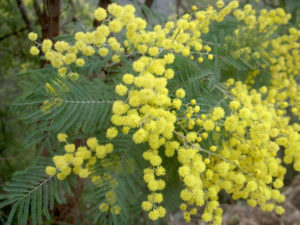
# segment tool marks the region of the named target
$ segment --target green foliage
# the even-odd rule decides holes
[[[56,140],[57,132],[66,132],[76,140],[82,140],[94,134],[101,143],[106,143],[105,132],[110,122],[112,104],[115,98],[115,94],[113,90],[114,84],[121,82],[120,75],[126,72],[131,72],[131,60],[123,56],[120,64],[110,64],[108,57],[104,59],[94,55],[85,66],[77,71],[81,75],[79,80],[75,82],[60,77],[55,70],[47,66],[42,69],[32,70],[19,74],[24,92],[14,103],[12,109],[25,123],[26,131],[26,136],[22,150],[33,148],[38,150],[34,163],[23,171],[14,173],[12,180],[6,183],[0,196],[0,208],[12,206],[6,223],[27,224],[28,218],[34,224],[43,224],[43,219],[50,220],[52,216],[48,209],[53,210],[55,202],[62,204],[66,202],[66,194],[73,195],[71,191],[70,180],[60,181],[54,176],[47,177],[44,171],[51,161],[40,156],[45,152],[50,155],[62,151]],[[238,76],[240,80],[245,80],[247,73],[257,69],[261,64],[268,64],[268,60],[261,53],[258,57],[246,54],[236,57],[235,52],[248,47],[257,51],[256,46],[271,37],[263,35],[256,30],[249,32],[247,28],[240,28],[239,35],[231,36],[239,24],[229,19],[220,24],[213,24],[211,34],[204,36],[204,40],[215,46],[213,54],[217,56],[213,64],[207,60],[201,64],[177,55],[174,64],[170,67],[176,72],[176,76],[167,84],[171,95],[175,95],[175,91],[179,88],[185,88],[188,99],[195,99],[200,103],[202,113],[206,113],[214,107],[220,105],[226,109],[229,98],[220,83],[229,77]],[[88,214],[95,224],[137,224],[142,211],[140,206],[146,195],[147,190],[143,181],[142,171],[146,167],[141,155],[147,149],[147,145],[133,145],[130,136],[123,135],[111,141],[115,148],[114,154],[104,160],[101,164],[97,164],[94,172],[96,176],[103,176],[109,174],[111,178],[100,183],[89,182],[85,187],[83,201],[91,204]],[[177,171],[179,165],[177,160],[170,159],[160,155],[163,159],[163,165],[169,173],[166,179],[167,185],[163,195],[168,199],[165,206],[170,211],[175,211],[175,206],[180,202],[179,193],[181,187],[173,184],[179,184],[179,177]],[[122,209],[119,215],[99,212],[99,204],[105,200],[105,194],[113,189],[117,196],[117,203]],[[164,17],[143,6],[138,8],[137,14],[146,17],[149,22],[149,26],[166,21]],[[59,40],[71,40],[69,36],[60,36]],[[47,82],[55,91],[44,89]],[[117,183],[116,188],[111,184],[112,180]],[[268,77],[263,76],[264,82],[268,82]],[[244,77],[239,76],[244,73]]]
[[[26,170],[14,173],[11,181],[7,182],[2,190],[6,193],[1,195],[0,199],[3,200],[0,204],[0,209],[8,205],[13,205],[8,216],[6,224],[11,224],[15,214],[19,225],[20,224],[27,224],[27,220],[30,218],[33,224],[43,224],[43,216],[45,216],[49,221],[50,217],[49,209],[54,209],[54,202],[56,201],[61,204],[65,202],[64,192],[67,191],[72,196],[68,182],[59,182],[55,176],[47,176],[44,171],[47,164],[49,164],[49,160],[40,157],[37,162],[27,168]]]
[[[110,121],[112,103],[115,95],[113,89],[114,84],[120,82],[120,74],[131,71],[131,62],[124,57],[121,65],[109,65],[106,59],[101,60],[97,57],[92,57],[88,64],[81,69],[77,71],[82,76],[78,81],[74,82],[59,77],[53,68],[48,67],[19,74],[25,91],[23,95],[14,103],[13,109],[24,122],[30,127],[24,143],[23,150],[35,145],[41,155],[44,150],[51,154],[61,151],[61,146],[57,144],[56,137],[57,132],[65,132],[74,137],[80,139],[97,134],[98,139],[103,143],[107,141],[103,132],[107,127]],[[115,154],[103,161],[112,165],[110,166],[96,165],[95,175],[100,176],[108,173],[118,184],[114,190],[117,196],[117,203],[122,209],[119,215],[113,215],[109,213],[102,213],[98,208],[99,204],[104,201],[106,192],[111,191],[111,179],[100,184],[89,182],[85,189],[83,200],[92,205],[87,214],[94,219],[93,223],[104,224],[136,224],[142,212],[140,205],[148,191],[143,181],[142,171],[147,165],[143,162],[142,153],[147,149],[147,145],[133,145],[129,135],[112,140]],[[19,224],[25,224],[29,217],[33,223],[41,224],[43,218],[50,219],[49,209],[53,209],[54,199],[58,203],[64,203],[65,197],[65,191],[70,189],[68,181],[62,182],[53,177],[46,177],[44,171],[47,162],[40,162],[22,171],[14,174],[12,181],[8,182],[3,190],[5,194],[1,195],[2,202],[1,207],[12,205],[7,225],[11,222],[16,214]],[[202,112],[206,113],[214,106],[222,104],[225,100],[221,91],[217,88],[220,83],[220,61],[214,64],[207,62],[201,64],[192,62],[184,57],[178,55],[172,67],[176,73],[175,78],[168,83],[170,94],[174,94],[179,87],[186,89],[188,99],[194,98],[200,103]],[[176,211],[175,205],[180,202],[179,195],[180,189],[178,185],[179,177],[177,172],[179,164],[177,160],[167,158],[162,155],[164,166],[170,173],[166,179],[167,185],[163,193],[168,200],[165,206],[170,211]],[[41,106],[46,100],[55,102],[53,106],[43,111]],[[102,69],[112,75],[100,80],[97,76]],[[50,92],[45,89],[45,83],[51,84],[56,93]],[[236,71],[237,67],[229,67],[230,72]],[[131,171],[128,171],[128,163],[130,163]],[[23,187],[18,186],[26,181]],[[220,51],[224,50],[220,45]],[[149,222],[146,216],[145,220]]]
[[[108,124],[111,112],[111,107],[114,96],[110,86],[105,84],[100,79],[95,79],[91,81],[83,79],[79,82],[71,82],[57,77],[51,68],[46,68],[23,74],[31,77],[30,81],[23,81],[24,85],[27,91],[24,95],[15,102],[14,109],[24,121],[32,125],[32,131],[28,138],[28,140],[25,144],[24,148],[38,143],[48,141],[51,143],[52,134],[56,134],[61,131],[71,133],[78,133],[83,132],[86,134],[91,134],[100,130]],[[56,91],[58,95],[48,94],[44,87],[48,81]],[[41,104],[47,100],[52,107],[48,108],[45,106],[46,110],[40,109]]]

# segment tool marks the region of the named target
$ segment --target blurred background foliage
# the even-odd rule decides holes
[[[37,150],[36,145],[29,148],[24,148],[23,142],[26,136],[27,126],[23,121],[19,119],[11,108],[13,102],[23,91],[22,76],[18,76],[25,71],[44,67],[45,63],[42,59],[38,59],[29,54],[30,43],[27,39],[27,35],[31,30],[39,34],[40,40],[44,38],[56,39],[60,37],[64,38],[73,33],[82,30],[86,31],[97,25],[93,20],[93,10],[99,6],[105,7],[111,2],[117,2],[121,4],[130,3],[136,5],[139,16],[145,17],[150,24],[155,24],[160,23],[168,17],[175,18],[184,13],[190,11],[192,5],[196,4],[200,7],[206,7],[210,4],[215,4],[216,0],[133,0],[129,1],[122,0],[118,1],[102,0],[0,0],[0,57],[1,61],[0,70],[0,169],[0,184],[2,188],[5,181],[9,180],[13,172],[24,169],[28,164]],[[297,26],[300,21],[300,0],[261,0],[257,3],[253,0],[241,0],[241,4],[255,3],[257,7],[273,8],[282,7],[293,16],[290,22]],[[0,210],[0,218],[6,213]]]
[[[75,30],[84,29],[93,26],[92,12],[98,4],[98,0],[88,1],[81,0],[71,1],[53,1],[13,0],[0,0],[0,57],[1,61],[0,72],[0,97],[1,101],[0,108],[0,170],[2,171],[0,179],[0,186],[8,179],[14,171],[25,168],[34,152],[34,148],[30,149],[23,149],[23,141],[26,131],[26,125],[15,116],[14,112],[10,110],[11,104],[22,92],[21,78],[18,74],[26,71],[38,68],[42,66],[42,62],[29,54],[30,43],[27,38],[27,34],[31,31],[35,31],[42,37],[42,27],[36,12],[34,4],[38,3],[41,10],[51,10],[49,3],[60,4],[59,23],[59,28],[58,33],[61,35],[73,33]]]

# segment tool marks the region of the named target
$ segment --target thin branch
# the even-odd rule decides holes
[[[220,91],[227,97],[232,100],[235,99],[224,90],[216,84],[214,84],[214,87],[218,89]]]
[[[30,191],[17,199],[20,200],[27,197],[28,195],[35,191],[46,183],[51,179],[53,178],[51,177],[53,177],[57,174],[53,174],[55,175],[49,176],[43,181],[43,182],[36,186]]]
[[[28,27],[25,27],[21,29],[13,32],[5,35],[1,37],[0,36],[0,41],[1,41],[11,36],[16,35],[17,35],[22,32],[28,29]]]
[[[63,101],[63,103],[76,104],[100,104],[113,103],[113,101],[105,100],[66,100],[62,99]],[[50,101],[56,100],[56,98],[52,98],[48,99],[49,98],[38,101],[29,102],[21,103],[16,103],[12,105],[16,106],[33,105],[40,104],[46,101],[47,100],[52,100]]]
[[[113,101],[108,101],[102,100],[104,101],[100,100],[88,100],[84,101],[86,100],[81,101],[67,100],[63,100],[64,103],[77,104],[96,104],[100,103],[102,104],[109,103],[113,103]]]
[[[28,29],[28,30],[32,32],[33,30],[32,24],[31,23],[28,17],[28,15],[23,3],[22,0],[16,0],[18,7],[21,13],[23,19]]]

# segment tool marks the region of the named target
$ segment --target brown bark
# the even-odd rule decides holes
[[[38,0],[34,0],[34,7],[36,14],[38,18],[38,21],[41,27],[42,31],[42,39],[52,39],[57,36],[59,35],[60,27],[60,16],[61,4],[60,0],[43,0],[43,10],[41,10]]]
[[[42,40],[47,39],[52,39],[55,37],[59,35],[60,29],[60,25],[61,1],[59,0],[43,0],[43,9],[42,11],[38,0],[34,0],[33,4],[34,6],[35,12],[38,18],[38,22],[41,27],[42,33]],[[43,59],[41,62],[41,67],[45,66],[47,62]]]
[[[98,7],[103,7],[101,8],[107,9],[108,5],[111,4],[111,0],[99,0],[98,5]],[[97,26],[101,25],[101,22],[94,19],[93,24],[94,27],[99,27]]]
[[[154,3],[154,0],[145,0],[145,5],[150,8],[151,8],[153,3]]]

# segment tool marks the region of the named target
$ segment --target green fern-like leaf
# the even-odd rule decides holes
[[[81,132],[87,134],[93,134],[98,131],[107,126],[110,120],[111,108],[114,98],[114,94],[110,85],[103,83],[99,78],[92,81],[84,79],[76,82],[72,82],[67,80],[59,80],[60,82],[55,81],[59,78],[48,80],[50,81],[45,80],[43,84],[37,85],[34,82],[27,84],[28,93],[16,101],[12,110],[19,112],[22,119],[28,123],[32,129],[32,130],[25,141],[24,148],[46,141],[53,144],[53,140],[58,132],[67,132],[70,134],[75,133],[77,134]],[[57,93],[57,96],[48,94],[45,89],[45,84],[46,82],[50,83]],[[51,107],[45,107],[41,105],[48,101]]]
[[[44,159],[39,159],[37,163],[27,168],[26,170],[15,173],[10,181],[6,183],[3,189],[4,193],[0,195],[0,208],[2,208],[11,205],[10,213],[6,222],[6,225],[11,224],[14,218],[17,220],[19,225],[28,224],[28,219],[31,219],[32,224],[43,224],[43,219],[45,216],[48,221],[51,217],[50,216],[49,209],[53,209],[55,200],[56,201],[61,204],[65,202],[65,189],[70,194],[72,194],[67,182],[61,182],[57,180],[55,176],[47,176],[45,173],[45,166],[49,164],[49,161]]]

